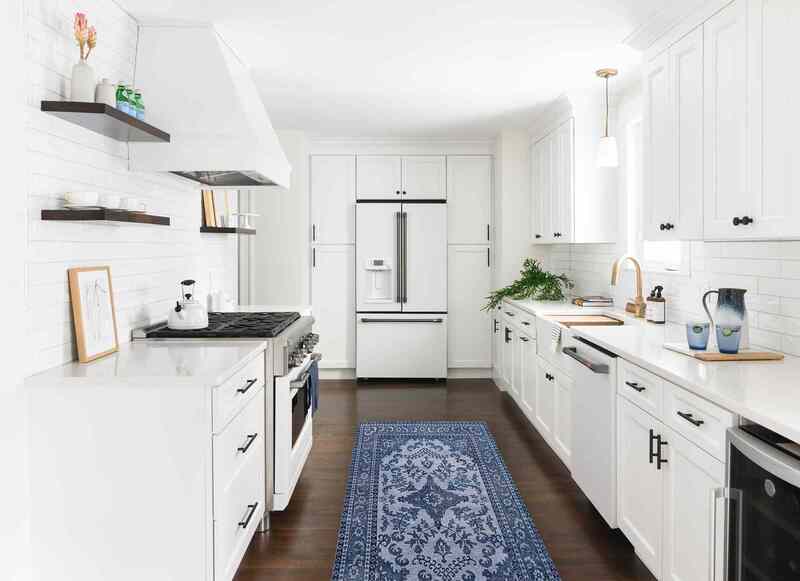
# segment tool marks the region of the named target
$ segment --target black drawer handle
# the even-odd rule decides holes
[[[695,427],[699,427],[705,423],[704,420],[694,418],[692,413],[677,411],[677,415],[694,425]]]
[[[248,512],[244,519],[239,522],[238,526],[243,528],[247,528],[251,520],[259,505],[257,501],[256,503],[248,505]]]
[[[520,337],[520,338],[523,342],[527,342],[530,340],[526,337]]]
[[[513,313],[508,311],[504,311],[506,315],[510,317],[514,317],[516,315]]]
[[[545,377],[548,381],[552,381],[554,380],[554,376],[548,373],[545,373]]]
[[[526,321],[522,321],[521,324],[526,326],[530,326],[531,324],[530,322]]]
[[[244,387],[237,389],[237,393],[243,394],[247,392],[251,387],[257,383],[258,379],[259,378],[248,379]]]
[[[640,386],[638,383],[634,382],[626,381],[625,384],[640,393],[645,391],[647,389],[643,386]]]
[[[247,440],[245,444],[236,449],[243,454],[247,452],[253,443],[258,437],[258,433],[256,433],[247,435]]]

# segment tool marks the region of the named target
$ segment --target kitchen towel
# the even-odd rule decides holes
[[[314,358],[309,369],[309,377],[308,382],[309,394],[311,398],[311,407],[312,415],[316,412],[319,406],[319,374],[318,361]]]
[[[551,349],[553,353],[558,353],[559,349],[559,343],[561,339],[561,333],[562,331],[560,326],[554,325],[551,329]]]

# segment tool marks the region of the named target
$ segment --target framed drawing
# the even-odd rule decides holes
[[[86,363],[118,351],[118,340],[110,267],[84,267],[68,269],[69,287],[79,359],[80,363]]]

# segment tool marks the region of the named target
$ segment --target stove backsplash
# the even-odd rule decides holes
[[[184,277],[198,280],[198,293],[206,293],[210,271],[216,271],[220,290],[236,297],[236,237],[200,233],[200,195],[196,186],[174,177],[128,172],[128,146],[37,111],[41,99],[67,99],[73,60],[50,48],[54,46],[72,46],[70,19],[76,5],[70,0],[31,3],[25,15],[25,32],[32,46],[26,51],[29,71],[27,147],[29,151],[27,297],[30,345],[27,375],[76,359],[66,271],[71,266],[109,265],[112,272],[120,342],[129,340],[130,329],[166,316],[167,309],[177,297],[177,283]],[[173,219],[170,227],[134,225],[115,226],[42,221],[38,219],[41,208],[58,208],[60,199],[66,191],[89,191],[137,197],[146,202],[151,213],[168,215]],[[103,47],[91,61],[98,77],[129,80],[133,78],[138,25],[113,2],[92,2],[89,13],[91,20],[104,23]]]

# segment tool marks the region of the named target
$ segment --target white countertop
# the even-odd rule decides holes
[[[63,385],[112,385],[116,383],[152,385],[155,380],[173,383],[195,383],[199,385],[216,385],[226,379],[234,369],[250,360],[266,347],[266,342],[259,340],[235,340],[183,341],[172,340],[168,341],[139,341],[121,345],[120,350],[116,353],[86,364],[74,362],[51,369],[27,378],[25,383],[28,387]]]
[[[508,301],[514,305],[536,315],[561,314],[576,312],[587,313],[606,313],[624,317],[626,325],[611,327],[572,327],[573,335],[581,336],[605,349],[737,414],[767,427],[796,442],[800,442],[800,358],[788,356],[782,361],[744,362],[703,362],[663,348],[664,342],[685,340],[684,327],[679,325],[657,325],[633,318],[615,309],[584,308],[565,303],[534,301]]]
[[[311,305],[237,305],[230,311],[235,312],[297,312],[302,316],[311,316]]]

